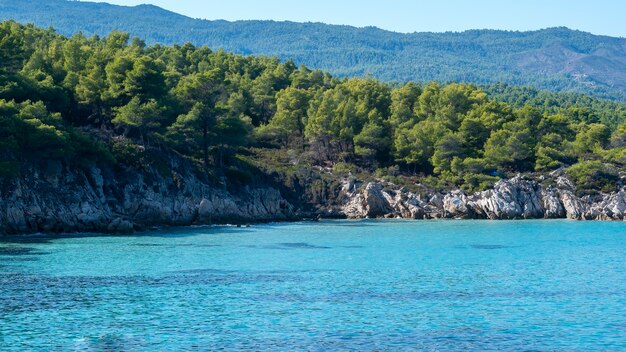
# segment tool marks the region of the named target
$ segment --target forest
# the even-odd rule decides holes
[[[96,35],[105,36],[115,30],[128,32],[145,40],[147,44],[173,45],[189,42],[197,46],[206,45],[215,50],[220,49],[237,54],[273,56],[323,70],[339,77],[361,77],[369,75],[386,82],[466,82],[478,84],[489,84],[503,82],[513,85],[529,85],[542,90],[582,93],[626,102],[626,39],[595,35],[562,27],[526,32],[487,30],[439,33],[397,33],[373,27],[360,28],[312,23],[261,21],[210,21],[191,18],[149,5],[130,7],[91,2],[58,0],[0,0],[0,20],[14,20],[24,24],[31,23],[44,28],[52,27],[69,36],[81,32],[88,36]]]
[[[613,189],[626,168],[626,104],[572,94],[544,93],[528,88],[499,85],[487,86],[494,98],[476,85],[464,83],[390,84],[371,78],[341,78],[273,57],[243,56],[189,44],[168,46],[151,45],[118,31],[105,37],[77,35],[67,38],[53,31],[7,21],[0,24],[0,177],[7,179],[18,176],[24,164],[60,159],[79,167],[95,162],[137,168],[153,163],[163,154],[189,159],[211,179],[240,179],[253,176],[248,165],[256,165],[274,173],[300,167],[315,167],[341,174],[347,173],[424,182],[438,188],[460,187],[467,190],[486,189],[499,179],[519,173],[547,174],[562,168],[584,193]]]

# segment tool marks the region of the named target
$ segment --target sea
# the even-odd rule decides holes
[[[626,351],[626,222],[581,222],[561,220],[481,221],[457,220],[423,221],[391,220],[330,221],[255,225],[247,227],[217,226],[168,229],[130,235],[81,234],[65,235],[0,236],[0,351],[444,351]]]

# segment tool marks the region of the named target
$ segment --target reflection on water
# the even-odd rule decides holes
[[[40,350],[273,350],[576,350],[626,350],[626,279],[626,224],[553,221],[504,222],[456,221],[342,221],[301,224],[266,225],[249,228],[207,227],[161,231],[133,236],[31,236],[0,238],[0,351]]]
[[[10,246],[6,246],[4,247],[0,247],[0,256],[16,256],[35,255],[44,254],[43,252],[39,252],[34,248],[28,247]]]

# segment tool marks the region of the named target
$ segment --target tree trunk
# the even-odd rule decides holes
[[[224,167],[224,156],[225,152],[224,151],[225,149],[223,145],[220,145],[219,150],[219,165],[220,169],[223,169]]]
[[[203,124],[203,153],[203,161],[206,172],[208,170],[209,162],[208,157],[209,159],[208,152],[208,123],[205,118],[205,120]]]
[[[299,118],[298,121],[298,128],[299,134],[301,138],[301,146],[302,152],[305,152],[306,150],[305,146],[306,144],[304,129],[304,123],[301,121],[303,120]]]

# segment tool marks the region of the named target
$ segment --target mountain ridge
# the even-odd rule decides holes
[[[487,84],[502,82],[515,85],[529,85],[540,89],[581,93],[618,100],[626,100],[626,39],[594,34],[562,27],[554,27],[533,31],[481,30],[477,29],[460,32],[426,32],[400,33],[374,27],[357,27],[309,22],[303,23],[287,21],[257,20],[232,21],[195,19],[151,5],[121,6],[109,4],[59,0],[26,0],[18,1],[0,0],[0,20],[13,19],[22,23],[31,22],[38,26],[54,28],[66,36],[82,31],[85,35],[105,35],[114,30],[126,31],[150,44],[182,44],[186,42],[246,55],[276,56],[345,77],[370,75],[386,81],[405,82],[410,80],[450,82],[454,81]]]

